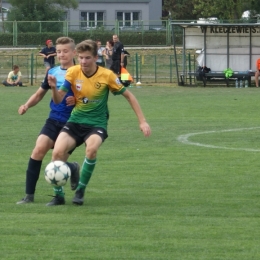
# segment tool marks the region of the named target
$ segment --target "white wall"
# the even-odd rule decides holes
[[[206,66],[211,68],[212,71],[222,71],[228,67],[228,58],[227,53],[228,40],[227,36],[229,35],[229,66],[232,70],[236,71],[240,71],[255,70],[255,64],[257,59],[260,58],[260,43],[259,39],[260,33],[260,27],[252,28],[252,35],[251,39],[252,43],[252,57],[251,55],[252,60],[250,64],[250,28],[241,26],[240,27],[236,26],[228,28],[229,32],[227,34],[227,29],[220,26],[217,27],[207,28],[206,37]],[[193,27],[191,28],[185,28],[185,39],[186,49],[204,49],[204,33],[200,27]]]

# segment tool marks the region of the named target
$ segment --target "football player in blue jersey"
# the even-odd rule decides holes
[[[75,100],[72,91],[68,92],[62,103],[57,105],[51,99],[50,104],[50,112],[45,124],[40,132],[28,163],[28,167],[26,173],[26,186],[25,190],[26,194],[24,198],[16,203],[19,204],[24,204],[34,202],[34,197],[36,186],[40,173],[43,158],[49,150],[53,148],[58,135],[63,126],[67,121],[74,106]],[[49,89],[51,89],[48,83],[48,75],[53,75],[57,80],[57,89],[61,86],[64,81],[66,72],[68,68],[74,66],[75,44],[74,40],[68,37],[59,37],[56,42],[57,59],[59,60],[60,65],[50,69],[47,73],[44,81],[41,86],[27,101],[27,102],[19,107],[18,112],[21,115],[25,114],[29,108],[33,107],[41,101]],[[71,170],[71,189],[75,190],[78,184],[80,167],[76,162],[72,163],[67,163]],[[61,196],[56,196],[46,205],[49,206],[61,205],[65,204],[64,196],[62,199],[62,187],[58,187],[59,190],[56,194],[61,190]],[[72,151],[67,156],[69,157]]]

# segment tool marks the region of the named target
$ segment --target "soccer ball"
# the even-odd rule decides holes
[[[45,175],[44,175],[47,182],[53,186],[64,186],[67,182],[71,176],[71,172],[70,169],[66,163],[62,161],[52,161],[46,166],[45,171]]]

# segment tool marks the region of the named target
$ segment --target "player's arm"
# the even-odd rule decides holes
[[[48,58],[52,56],[56,56],[57,54],[58,53],[52,53],[54,54],[49,54],[49,55],[45,57]]]
[[[9,78],[6,79],[7,83],[12,84],[14,83],[12,82],[11,78],[7,77]]]
[[[6,83],[13,84],[11,77],[12,77],[12,72],[9,72],[9,73],[6,80],[8,82]]]
[[[48,75],[48,83],[51,88],[52,92],[52,98],[54,103],[57,104],[61,103],[67,92],[63,89],[57,89],[56,85],[57,81],[55,77],[51,75]],[[64,82],[67,83],[67,81]]]
[[[140,130],[141,130],[146,137],[150,136],[151,132],[150,126],[149,125],[146,121],[145,117],[137,100],[135,96],[128,90],[127,90],[121,94],[127,99],[127,100],[130,104],[132,108],[137,116],[139,123]]]
[[[21,115],[23,115],[29,108],[34,106],[40,102],[47,92],[47,90],[40,87],[27,101],[27,102],[19,107],[18,112]]]
[[[45,58],[47,57],[45,53],[39,52],[39,55]]]

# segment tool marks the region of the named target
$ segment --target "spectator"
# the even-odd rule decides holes
[[[21,78],[22,74],[21,73],[18,65],[14,65],[13,68],[13,70],[9,72],[8,76],[6,80],[2,82],[4,84],[2,85],[9,86],[22,86]]]
[[[124,48],[123,44],[119,41],[119,39],[117,35],[113,35],[113,42],[114,42],[112,58],[112,65],[110,69],[117,75],[119,76],[121,73],[121,65],[123,68],[124,64]]]
[[[107,41],[105,49],[103,52],[104,57],[105,55],[106,64],[106,68],[110,69],[110,68],[112,64],[112,57],[114,42],[112,40],[108,40],[110,41]]]
[[[103,53],[105,49],[106,48],[102,47],[102,44],[100,40],[98,40],[96,41],[98,48],[98,58],[96,62],[97,65],[100,66],[105,67],[105,63],[103,55]]]
[[[46,47],[43,48],[39,53],[40,56],[44,57],[44,65],[46,69],[46,70],[45,74],[51,67],[52,69],[55,65],[55,56],[57,55],[56,50],[56,49],[53,45],[53,44],[52,40],[47,40],[46,43]]]

